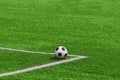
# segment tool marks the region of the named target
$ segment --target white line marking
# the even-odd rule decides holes
[[[11,72],[4,73],[0,74],[0,77],[4,76],[8,76],[16,74],[18,74],[31,71],[43,68],[56,65],[64,63],[73,61],[81,59],[86,58],[86,56],[77,56],[79,57],[69,59],[67,60],[63,60],[56,62],[54,62],[46,64],[41,65],[28,68],[24,69]]]
[[[33,51],[23,50],[11,48],[0,47],[1,50],[6,50],[11,51],[22,52],[29,53],[33,53],[46,54],[55,54],[53,53],[40,52],[37,52]]]
[[[31,71],[43,68],[56,65],[69,62],[81,59],[87,58],[87,56],[71,55],[67,55],[70,56],[75,56],[75,58],[68,59],[66,60],[62,60],[57,62],[53,62],[41,65],[28,68],[26,68],[24,69],[11,72],[8,72],[0,74],[0,77],[4,76],[8,76],[16,74],[18,74]],[[1,51],[2,50],[14,51],[19,52],[32,53],[46,54],[55,54],[53,53],[39,52],[24,50],[22,50],[11,48],[0,47]]]
[[[5,50],[12,51],[21,52],[30,53],[43,54],[55,54],[53,53],[41,52],[31,51],[27,50],[23,50],[11,48],[0,47],[1,50]],[[80,56],[78,55],[67,55],[70,56]]]

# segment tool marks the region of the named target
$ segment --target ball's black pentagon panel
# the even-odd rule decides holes
[[[58,49],[60,48],[56,48],[56,52]]]
[[[68,54],[63,55],[66,57],[67,55]]]
[[[62,56],[62,53],[58,53],[58,56]]]
[[[65,51],[65,48],[63,46],[62,51]]]

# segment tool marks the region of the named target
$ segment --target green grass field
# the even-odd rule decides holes
[[[120,80],[120,23],[120,0],[0,0],[0,47],[4,47],[35,51],[46,52],[54,52],[55,48],[60,45],[64,45],[68,50],[70,54],[89,56],[89,58],[62,64],[41,69],[24,73],[8,76],[0,77],[0,80]],[[58,61],[58,59],[51,59],[55,56],[51,55],[34,54],[9,51],[0,50],[0,73],[12,71],[29,67],[47,63],[49,62]]]

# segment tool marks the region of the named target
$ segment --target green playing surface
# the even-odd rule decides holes
[[[0,0],[0,47],[6,47],[19,49],[36,51],[43,52],[54,52],[55,48],[60,45],[64,45],[68,50],[70,54],[89,56],[89,58],[85,59],[62,64],[32,71],[25,73],[2,77],[0,77],[0,80],[115,80],[119,80],[120,78],[120,21],[120,0]],[[48,55],[34,54],[9,51],[0,50],[0,73],[21,69],[50,62],[58,61],[58,59],[54,59],[52,55]]]

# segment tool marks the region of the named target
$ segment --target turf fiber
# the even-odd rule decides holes
[[[81,80],[79,79],[86,80],[119,80],[120,78],[120,50],[120,22],[119,24],[120,18],[120,0],[0,0],[0,46],[21,49],[37,51],[46,52],[54,52],[54,50],[57,46],[62,45],[66,46],[71,54],[73,54],[89,56],[89,58],[59,65],[46,68],[25,73],[21,74],[14,75],[6,77],[0,77],[1,80]],[[4,59],[2,59],[2,56],[5,56],[5,58],[10,59],[10,53],[17,61],[21,56],[22,58],[26,57],[29,59],[28,57],[33,58],[29,55],[22,53],[21,54],[4,51],[0,51],[0,73],[6,71],[2,66]],[[41,55],[35,55],[32,57],[36,60],[31,63],[25,63],[31,66],[39,63],[39,59],[41,59]],[[6,65],[10,65],[12,63],[7,62]],[[48,62],[47,56],[45,61]],[[13,54],[19,54],[17,56]],[[43,61],[39,64],[44,63]],[[20,67],[25,66],[24,64]]]

